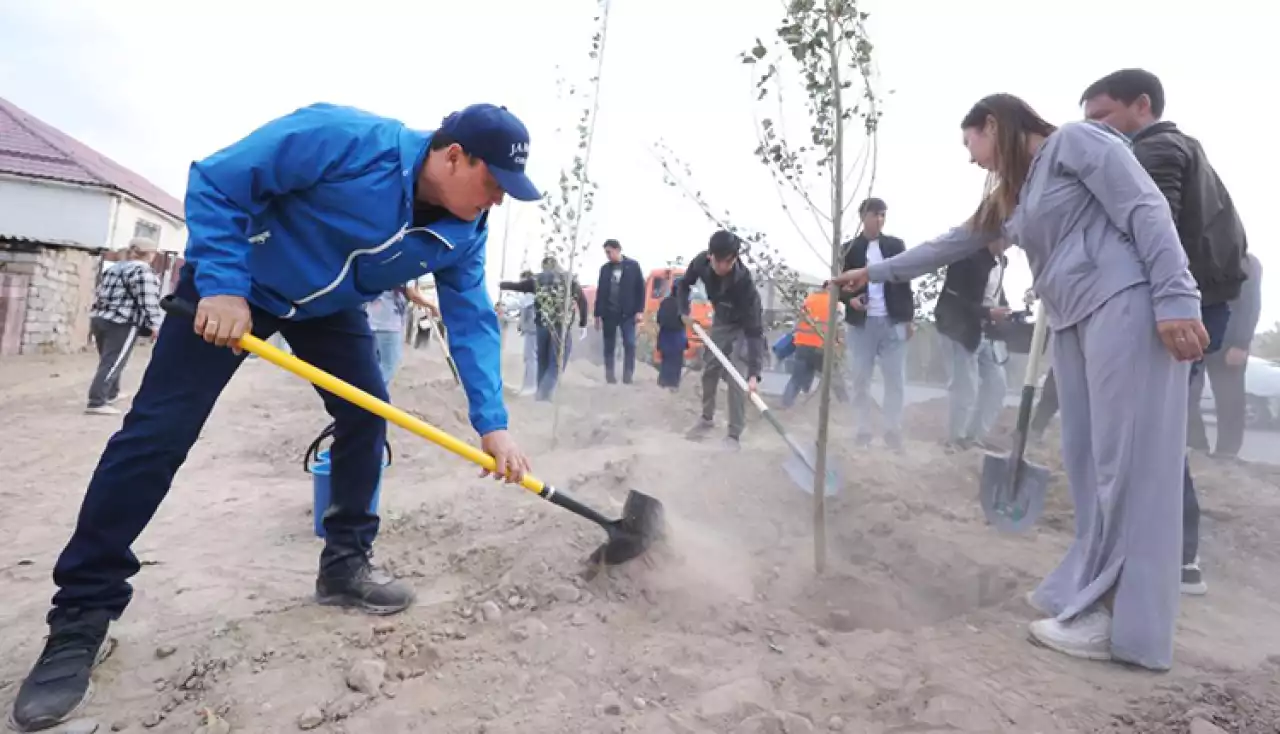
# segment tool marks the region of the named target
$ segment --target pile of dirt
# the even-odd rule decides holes
[[[697,385],[691,380],[676,394],[659,390],[644,367],[635,386],[606,385],[589,362],[574,362],[562,383],[559,406],[511,398],[512,432],[534,458],[534,474],[610,516],[618,514],[628,491],[638,489],[663,501],[670,530],[664,543],[635,564],[601,570],[584,561],[605,536],[599,528],[516,487],[479,479],[475,467],[397,428],[389,429],[397,460],[384,474],[377,561],[415,585],[420,597],[412,610],[388,621],[317,607],[309,600],[319,542],[311,534],[309,479],[299,469],[303,449],[328,420],[312,389],[267,365],[253,365],[233,382],[160,513],[136,546],[149,564],[137,578],[138,597],[113,632],[123,643],[97,673],[97,695],[85,713],[106,728],[192,733],[212,716],[235,731],[568,733],[1029,732],[1108,731],[1131,720],[1134,731],[1176,731],[1198,717],[1230,731],[1257,731],[1272,703],[1260,682],[1280,648],[1280,593],[1272,584],[1280,503],[1272,470],[1196,462],[1205,510],[1203,554],[1211,595],[1184,602],[1175,672],[1158,678],[1113,666],[1072,660],[1027,644],[1025,626],[1034,617],[1021,598],[1060,559],[1071,539],[1073,513],[1053,449],[1036,456],[1056,470],[1046,519],[1025,536],[998,535],[985,524],[976,497],[981,452],[947,454],[930,436],[941,424],[936,403],[910,407],[906,451],[856,450],[842,421],[833,429],[831,460],[842,488],[827,504],[822,574],[815,573],[814,503],[781,469],[788,452],[770,428],[753,415],[740,452],[683,438],[698,413]],[[29,511],[0,516],[11,558],[0,560],[0,646],[0,706],[7,706],[40,645],[52,567],[111,421],[68,420],[77,403],[60,390],[18,381],[0,389],[0,409],[14,409],[22,419],[0,427],[0,442],[23,449],[0,499]],[[433,350],[412,351],[392,391],[393,403],[470,441],[465,398]],[[32,437],[57,430],[74,450],[47,451]],[[57,371],[86,380],[93,365],[69,359]],[[804,434],[807,413],[796,410],[785,421]],[[522,366],[514,352],[505,365],[516,375]]]
[[[1142,701],[1132,711],[1116,714],[1112,730],[1136,734],[1218,734],[1223,731],[1238,734],[1273,734],[1280,730],[1280,698],[1275,689],[1275,676],[1271,675],[1255,676],[1250,680],[1238,680],[1223,684],[1216,681],[1203,681],[1192,684],[1173,684],[1151,701]]]

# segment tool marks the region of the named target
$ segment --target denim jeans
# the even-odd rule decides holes
[[[131,600],[133,590],[128,581],[141,567],[131,547],[158,509],[223,390],[245,358],[228,348],[215,346],[194,333],[191,319],[172,315],[164,319],[148,367],[122,427],[109,439],[90,481],[72,537],[55,564],[53,576],[58,589],[53,600],[55,606],[105,609],[119,616]],[[327,538],[321,557],[321,573],[368,555],[379,527],[379,517],[368,510],[380,475],[386,432],[385,420],[347,401],[316,388],[335,424],[332,448],[331,502],[323,520]],[[264,339],[281,330],[299,358],[385,401],[387,394],[375,357],[373,339],[364,310],[357,308],[306,321],[284,321],[252,306],[253,334]],[[185,266],[175,292],[179,299],[198,302],[190,264]]]
[[[537,351],[538,337],[536,330],[530,330],[522,334],[523,343],[522,352],[524,371],[521,392],[531,392],[537,389],[538,377],[538,355]]]
[[[848,324],[846,328],[846,349],[854,416],[853,422],[858,435],[869,434],[866,422],[871,406],[869,388],[875,365],[878,358],[885,385],[883,407],[884,428],[887,434],[900,435],[904,405],[907,336],[905,324],[895,324],[887,317],[868,316],[864,326]]]
[[[567,328],[557,337],[551,329],[540,323],[537,327],[537,355],[538,365],[537,400],[544,401],[550,400],[557,386],[560,373],[567,367],[572,349],[572,341]],[[563,344],[563,357],[558,353]],[[560,369],[556,369],[558,363],[562,358]]]
[[[811,389],[815,378],[822,367],[822,348],[813,346],[798,346],[794,355],[792,363],[792,372],[783,392],[782,405],[785,409],[792,407],[800,394]]]
[[[975,352],[971,352],[958,342],[945,336],[940,340],[951,353],[951,372],[948,386],[949,398],[949,437],[951,441],[982,440],[993,426],[1003,406],[1007,390],[1007,379],[1004,366],[996,361],[992,342],[984,336]]]
[[[390,385],[402,361],[404,342],[403,333],[396,331],[374,331],[375,349],[380,371],[385,384]]]

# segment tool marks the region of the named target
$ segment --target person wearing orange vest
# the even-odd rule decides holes
[[[831,297],[826,289],[811,292],[806,298],[803,306],[805,317],[799,318],[795,330],[794,343],[796,348],[791,375],[783,394],[783,409],[792,407],[800,393],[807,392],[811,389],[814,377],[822,367],[824,336],[826,332]]]

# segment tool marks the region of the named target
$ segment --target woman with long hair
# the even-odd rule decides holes
[[[1171,668],[1180,579],[1182,475],[1190,362],[1200,359],[1209,339],[1199,319],[1199,295],[1165,199],[1115,130],[1094,122],[1073,122],[1056,129],[1017,97],[999,93],[980,100],[962,120],[963,141],[974,163],[989,171],[986,195],[972,219],[942,236],[867,268],[847,271],[835,280],[844,288],[857,288],[869,281],[905,281],[926,274],[995,242],[1016,244],[1024,250],[1053,335],[1052,360],[1061,402],[1062,454],[1076,513],[1075,539],[1066,556],[1027,599],[1045,618],[1030,624],[1032,640],[1067,655],[1091,659],[1116,659],[1159,671]]]

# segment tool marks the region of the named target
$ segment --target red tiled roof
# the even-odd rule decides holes
[[[183,206],[180,201],[139,175],[31,115],[0,97],[0,173],[99,187],[123,192],[147,203],[172,216],[183,219]]]

